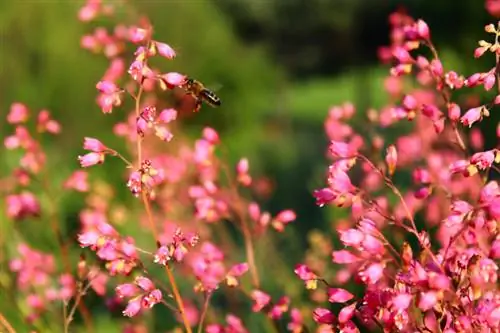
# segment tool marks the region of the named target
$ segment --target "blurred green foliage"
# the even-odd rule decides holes
[[[296,225],[287,231],[287,237],[259,240],[268,249],[273,246],[277,255],[258,254],[270,267],[291,266],[303,259],[307,231],[316,228],[330,229],[329,221],[339,216],[337,211],[317,208],[311,194],[313,189],[323,186],[324,179],[326,138],[323,133],[323,122],[330,106],[352,101],[360,110],[383,106],[386,96],[381,88],[386,69],[377,66],[376,47],[387,42],[387,15],[401,5],[408,7],[411,13],[428,21],[439,49],[444,50],[445,66],[468,73],[486,69],[482,61],[473,61],[472,52],[477,40],[484,38],[483,25],[489,21],[480,1],[409,1],[283,0],[132,1],[137,10],[147,15],[155,28],[155,38],[171,45],[179,53],[175,61],[156,63],[162,70],[187,73],[209,85],[222,86],[218,92],[224,104],[220,109],[203,108],[200,114],[185,120],[185,127],[191,135],[198,136],[202,127],[209,126],[220,131],[233,163],[241,156],[250,157],[252,173],[266,175],[275,180],[277,187],[274,196],[263,206],[274,213],[283,208],[294,208],[298,214]],[[4,136],[13,130],[4,121],[10,103],[18,101],[24,103],[32,110],[48,109],[63,125],[63,135],[48,140],[49,168],[58,170],[53,175],[60,182],[78,167],[76,157],[81,151],[81,143],[84,136],[98,137],[112,147],[123,147],[123,143],[112,134],[112,125],[123,118],[125,109],[116,109],[112,115],[103,115],[95,102],[96,86],[107,66],[107,60],[80,48],[80,36],[92,31],[96,24],[82,24],[75,16],[83,1],[10,1],[0,2],[0,133]],[[303,289],[291,271],[280,270],[281,277],[264,269],[262,273],[266,288],[278,296],[284,288],[291,295],[300,295]],[[53,241],[46,227],[29,221],[17,229],[41,249],[48,250]],[[64,200],[64,209],[58,213],[64,224],[64,231],[71,235],[78,222],[76,213],[84,204],[70,196]],[[110,163],[91,172],[104,175],[123,191],[116,195],[127,197],[122,176],[113,169],[119,164]],[[113,319],[97,307],[93,310],[101,332],[114,332]],[[0,292],[0,310],[8,314],[17,328],[23,320]],[[0,155],[0,177],[5,176],[17,160],[14,153]],[[2,231],[15,241],[17,233],[2,220]],[[252,332],[262,331],[257,322],[247,322]],[[483,123],[491,133],[497,122]],[[7,270],[1,269],[0,280],[6,281]],[[156,323],[155,330],[165,329],[162,323]],[[97,23],[112,27],[104,18]],[[126,16],[118,4],[118,15]],[[493,135],[486,144],[495,144]]]

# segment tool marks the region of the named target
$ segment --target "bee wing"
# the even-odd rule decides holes
[[[222,89],[223,87],[224,86],[220,83],[214,83],[216,84],[212,84],[208,86],[205,87],[213,92],[216,92]]]

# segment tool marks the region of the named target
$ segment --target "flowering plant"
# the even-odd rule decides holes
[[[56,249],[37,249],[30,245],[28,236],[16,227],[8,250],[13,302],[33,331],[70,331],[77,314],[88,332],[95,328],[87,297],[102,301],[108,311],[122,314],[123,332],[144,332],[158,307],[168,309],[172,319],[155,319],[171,331],[219,333],[241,333],[253,331],[328,332],[358,332],[364,328],[389,332],[500,332],[500,293],[498,275],[500,252],[500,188],[493,176],[500,171],[500,147],[484,148],[484,135],[478,128],[482,121],[490,121],[500,100],[500,23],[486,25],[485,32],[492,38],[480,41],[473,54],[476,58],[495,55],[495,64],[484,72],[465,75],[447,69],[432,41],[429,25],[398,11],[390,16],[392,45],[380,48],[380,59],[391,66],[385,85],[390,103],[379,110],[371,109],[361,116],[350,102],[330,108],[324,127],[330,143],[326,186],[313,192],[318,205],[350,210],[347,218],[334,220],[340,245],[335,246],[327,232],[315,231],[310,235],[311,247],[302,262],[288,270],[304,283],[307,300],[293,285],[276,293],[269,291],[265,279],[281,278],[281,268],[266,273],[264,249],[271,250],[273,237],[282,235],[297,218],[292,208],[268,213],[258,201],[267,190],[251,171],[249,159],[242,157],[233,167],[228,161],[224,137],[213,128],[205,127],[194,142],[182,133],[182,113],[163,98],[165,91],[182,94],[188,75],[159,69],[177,57],[173,47],[155,39],[153,26],[145,17],[132,24],[117,24],[112,33],[102,27],[81,38],[81,47],[109,59],[109,67],[96,84],[96,103],[105,117],[112,113],[130,112],[112,131],[126,143],[123,151],[95,137],[83,137],[83,152],[76,158],[80,167],[59,183],[51,177],[41,136],[59,134],[63,127],[44,109],[31,121],[32,111],[23,103],[13,102],[6,118],[14,133],[4,138],[5,149],[18,152],[19,161],[0,189],[5,193],[5,213],[14,225],[35,224],[38,219],[48,222]],[[121,201],[107,180],[94,178],[92,170],[115,159],[129,198]],[[63,198],[73,192],[78,192],[84,205],[79,213],[76,233],[66,229],[59,212]],[[113,16],[115,7],[96,0],[88,0],[78,13],[80,21],[89,22],[100,16]],[[482,103],[458,100],[456,93],[477,87],[496,92]],[[401,126],[404,130],[397,139],[384,138],[385,131]],[[0,313],[0,325],[9,333],[16,330],[7,318]],[[259,323],[251,326],[244,313],[253,312]],[[493,15],[498,7],[495,1],[486,1],[487,8]],[[244,257],[238,256],[238,237],[244,245]],[[351,290],[350,281],[362,286]],[[495,136],[500,139],[500,125]]]

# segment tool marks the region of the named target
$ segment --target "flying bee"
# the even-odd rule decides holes
[[[217,107],[221,105],[221,101],[219,97],[212,91],[206,88],[201,82],[194,79],[188,77],[180,87],[184,89],[186,93],[192,96],[195,100],[195,107],[194,112],[198,112],[201,108],[202,102],[204,102],[212,107]]]

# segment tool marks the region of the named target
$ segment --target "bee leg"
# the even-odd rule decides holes
[[[200,100],[196,100],[195,106],[193,112],[199,112],[199,109],[200,111],[202,105],[202,101]]]

